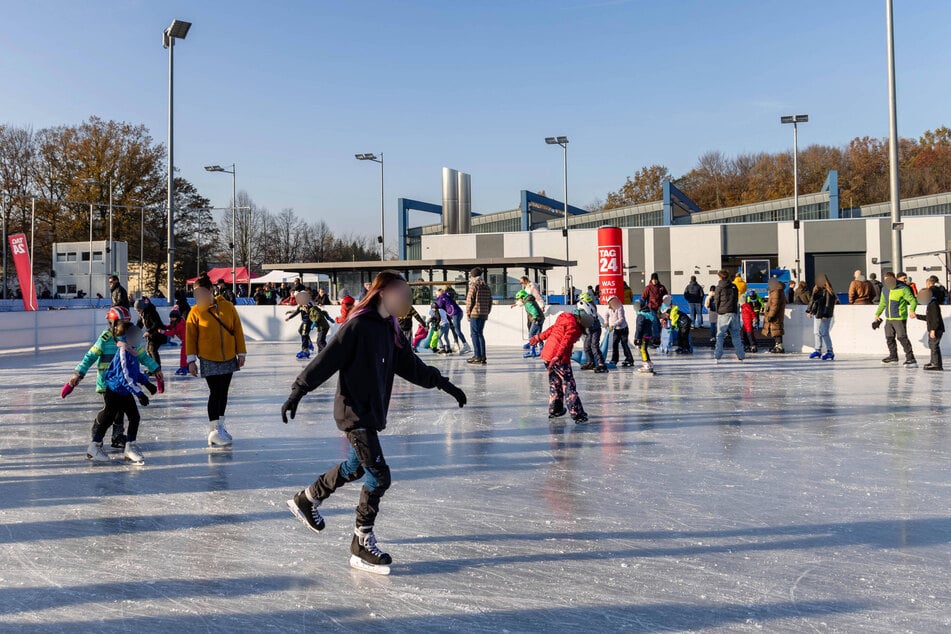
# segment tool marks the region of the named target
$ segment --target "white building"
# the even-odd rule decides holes
[[[98,292],[107,298],[110,294],[108,278],[112,273],[117,273],[124,287],[128,288],[128,246],[126,242],[113,242],[113,249],[110,254],[108,241],[83,241],[79,242],[54,243],[52,260],[55,291],[61,298],[74,298],[81,289],[88,297],[95,297]]]

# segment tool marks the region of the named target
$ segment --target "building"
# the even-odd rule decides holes
[[[520,208],[471,216],[471,233],[446,233],[443,222],[408,228],[408,211],[442,212],[438,206],[400,198],[401,258],[431,260],[464,257],[482,258],[557,257],[578,262],[570,271],[575,288],[598,284],[597,227],[614,226],[623,228],[625,281],[638,292],[654,271],[673,293],[680,293],[693,274],[706,287],[713,283],[718,269],[739,270],[745,260],[768,261],[771,269],[788,269],[793,279],[802,279],[811,285],[817,273],[827,273],[836,289],[845,292],[855,269],[878,274],[892,269],[890,207],[888,202],[840,209],[837,172],[831,171],[821,191],[799,195],[799,226],[794,223],[793,197],[713,210],[702,210],[670,182],[665,183],[662,200],[608,210],[592,212],[568,206],[568,237],[564,237],[565,218],[564,203],[523,190]],[[904,268],[914,280],[922,281],[931,274],[948,281],[948,252],[951,247],[951,192],[937,195],[902,200]],[[565,270],[555,267],[541,281],[551,294],[563,294]],[[513,292],[518,288],[516,277],[505,282]],[[499,276],[503,272],[491,270],[486,275]]]
[[[53,264],[53,281],[55,285],[55,292],[62,298],[74,298],[80,290],[88,297],[94,297],[99,293],[106,297],[110,295],[108,277],[114,273],[118,275],[123,286],[128,287],[128,246],[126,242],[113,242],[114,250],[110,253],[108,249],[109,241],[78,242],[54,243],[52,260]],[[109,261],[111,255],[113,260],[112,267]]]

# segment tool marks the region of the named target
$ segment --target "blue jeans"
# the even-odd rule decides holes
[[[828,319],[814,318],[814,325],[813,329],[815,340],[815,350],[821,352],[823,344],[825,345],[825,352],[829,353],[833,352],[832,342],[829,334],[832,326],[832,319]]]
[[[702,307],[701,303],[695,303],[691,302],[689,305],[689,314],[691,319],[691,323],[695,326],[703,326],[702,317]]]
[[[532,320],[529,330],[528,335],[529,339],[541,333],[542,331],[542,326],[543,322],[540,320]]]
[[[470,327],[470,336],[475,358],[485,358],[486,354],[485,349],[485,340],[483,332],[486,319],[483,317],[473,317],[469,319]]]
[[[661,327],[659,315],[658,310],[654,309],[651,309],[651,313],[653,314],[655,318],[652,322],[652,337],[654,341],[658,341],[660,339]]]
[[[718,314],[716,324],[717,330],[714,357],[719,360],[723,354],[723,344],[728,331],[730,334],[737,358],[741,360],[745,358],[745,352],[743,348],[740,327],[740,317],[738,313],[730,314]]]
[[[461,340],[463,345],[467,345],[467,341],[463,334],[461,329],[462,315],[461,311],[457,311],[452,317],[452,332],[453,336],[456,341]]]

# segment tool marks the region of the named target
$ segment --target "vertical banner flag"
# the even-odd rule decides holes
[[[24,309],[28,311],[37,311],[37,300],[26,237],[23,233],[9,235],[8,237],[14,263],[18,278],[19,284],[23,297]]]
[[[610,297],[617,296],[623,303],[624,297],[624,290],[623,286],[624,280],[622,254],[622,230],[617,227],[600,227],[598,231],[599,294],[599,302],[606,305]]]

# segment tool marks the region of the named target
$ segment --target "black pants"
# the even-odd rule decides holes
[[[92,441],[97,442],[102,442],[107,430],[114,424],[117,419],[121,421],[122,416],[128,418],[127,441],[135,441],[140,420],[140,416],[135,398],[131,395],[121,395],[109,390],[103,393],[104,405],[98,414],[92,428]]]
[[[907,335],[906,320],[886,320],[884,328],[886,340],[886,344],[891,358],[898,359],[898,354],[896,340],[901,343],[907,361],[915,361],[912,345]]]
[[[936,332],[936,337],[933,338],[929,336],[930,362],[934,367],[943,368],[943,362],[940,348],[940,344],[943,333],[941,332]]]
[[[209,421],[215,421],[225,415],[227,405],[228,395],[233,374],[228,373],[219,375],[205,377],[207,383],[210,391],[207,406]]]
[[[299,330],[301,337],[301,347],[302,351],[307,352],[312,342],[310,338],[310,332],[312,328],[312,322],[306,321],[301,324]]]
[[[327,337],[328,329],[317,329],[317,338],[316,347],[318,353],[326,347],[327,343]]]
[[[357,429],[346,433],[351,446],[348,459],[320,476],[309,488],[309,493],[314,499],[323,500],[344,484],[366,476],[356,511],[356,527],[372,527],[379,510],[379,502],[391,483],[390,469],[385,462],[377,431],[367,429]]]
[[[601,335],[602,331],[600,327],[596,329],[589,329],[584,339],[584,350],[587,356],[588,362],[597,366],[604,365],[604,359],[601,350]]]
[[[164,336],[157,334],[151,335],[147,338],[146,349],[148,355],[156,362],[159,371],[161,368],[161,362],[159,352],[160,342],[156,339]]]
[[[619,345],[623,347],[626,362],[633,363],[633,358],[629,344],[629,327],[615,328],[613,331],[611,364],[617,364],[619,357]]]

